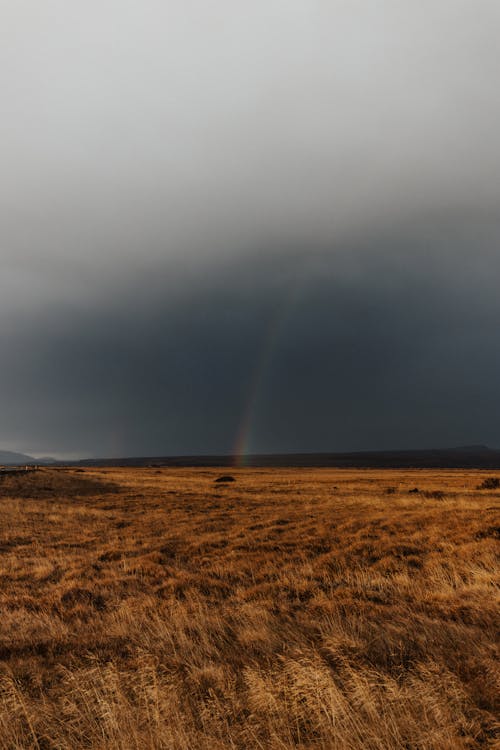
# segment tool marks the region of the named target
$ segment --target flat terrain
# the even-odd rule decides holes
[[[227,469],[237,481],[216,484],[220,469],[51,469],[0,478],[0,750],[154,749],[191,750],[315,748],[353,750],[500,748],[497,723],[500,686],[495,637],[499,623],[497,562],[500,489],[476,489],[491,472],[451,470]]]

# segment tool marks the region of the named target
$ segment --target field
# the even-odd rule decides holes
[[[0,478],[0,749],[77,750],[81,748],[136,750],[315,749],[357,750],[499,748],[498,701],[500,685],[495,638],[499,622],[497,560],[500,489],[476,489],[491,472],[434,470],[430,471],[233,469],[234,483],[215,483],[221,471],[202,469],[45,469],[26,475]]]

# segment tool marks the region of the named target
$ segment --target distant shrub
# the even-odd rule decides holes
[[[435,490],[431,491],[427,491],[423,493],[426,498],[433,499],[441,500],[445,498],[446,496],[444,492],[440,490]]]
[[[491,490],[500,489],[500,478],[494,477],[488,477],[476,488],[482,490],[480,489]]]
[[[385,494],[389,495],[397,493],[396,492],[396,488],[392,486],[385,488]]]
[[[476,533],[475,538],[478,540],[488,538],[500,539],[500,526],[491,526]]]

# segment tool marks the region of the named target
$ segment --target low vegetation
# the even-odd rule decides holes
[[[452,750],[499,747],[496,701],[500,688],[495,636],[498,623],[497,553],[500,491],[485,485],[481,471],[278,470],[234,469],[232,483],[216,482],[221,470],[155,469],[42,470],[25,477],[2,477],[0,486],[0,749],[77,750],[81,748],[133,750],[319,749],[358,750]]]

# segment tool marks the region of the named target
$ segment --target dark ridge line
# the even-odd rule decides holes
[[[54,466],[119,467],[141,467],[160,468],[164,467],[203,468],[217,467],[284,468],[445,468],[500,469],[500,451],[482,446],[466,446],[450,449],[400,450],[327,453],[299,453],[255,454],[243,456],[217,455],[165,456],[86,459],[69,462],[59,462]]]

